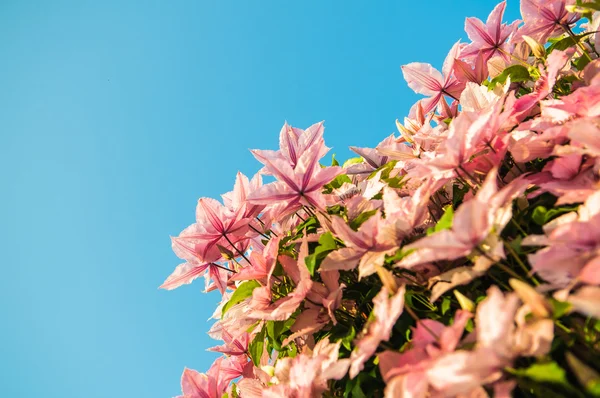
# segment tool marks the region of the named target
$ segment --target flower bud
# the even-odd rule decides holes
[[[514,278],[509,280],[509,283],[521,300],[530,307],[532,313],[539,318],[548,318],[550,315],[550,307],[549,305],[541,294],[528,284]]]
[[[398,290],[398,286],[396,282],[395,278],[391,272],[386,269],[382,267],[377,267],[377,273],[384,287],[390,292],[394,295]]]
[[[470,312],[474,312],[475,308],[475,306],[474,302],[465,296],[457,290],[454,290],[453,292],[460,305],[462,309]]]
[[[544,58],[546,54],[546,52],[544,46],[537,41],[531,37],[525,35],[521,36],[523,37],[524,41],[528,44],[536,58]]]

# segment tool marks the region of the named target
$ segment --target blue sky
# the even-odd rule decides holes
[[[3,0],[0,5],[0,179],[0,262],[2,269],[0,348],[0,396],[81,397],[167,397],[179,394],[179,377],[184,366],[206,370],[214,357],[204,350],[215,343],[205,335],[217,298],[215,294],[202,294],[203,282],[168,292],[156,289],[179,262],[170,249],[169,237],[193,222],[195,203],[200,196],[216,197],[231,188],[237,170],[252,175],[259,167],[247,149],[277,147],[279,129],[285,120],[300,128],[325,119],[327,143],[341,159],[351,156],[346,146],[373,146],[395,130],[394,119],[404,117],[416,97],[404,83],[399,66],[414,61],[429,62],[438,68],[455,40],[466,39],[463,28],[465,16],[485,18],[497,2],[485,0],[385,1],[252,1],[124,1],[32,2]],[[511,1],[505,20],[518,18],[518,1]]]

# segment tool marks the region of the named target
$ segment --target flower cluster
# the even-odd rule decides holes
[[[350,147],[358,156],[341,165],[333,158],[331,167],[321,164],[327,152],[321,122],[304,130],[285,124],[280,132],[279,150],[252,150],[254,156],[264,167],[251,179],[238,172],[233,190],[219,200],[200,198],[196,212],[196,222],[172,239],[173,250],[183,261],[160,287],[170,290],[204,276],[207,291],[218,290],[222,297],[209,335],[223,343],[210,349],[224,354],[204,373],[186,369],[181,381],[184,398],[259,397],[398,397],[573,396],[600,396],[600,13],[599,1],[551,0],[521,0],[522,21],[503,23],[505,1],[495,7],[486,21],[467,17],[465,28],[471,43],[455,43],[439,72],[429,64],[413,63],[401,67],[409,87],[426,97],[415,103],[403,123],[397,122],[399,136],[391,135],[374,148]],[[263,184],[262,175],[273,176],[274,182]]]

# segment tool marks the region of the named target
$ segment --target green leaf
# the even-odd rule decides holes
[[[542,206],[537,206],[534,210],[532,214],[532,220],[538,225],[542,226],[553,219],[563,214],[571,212],[577,210],[577,206],[564,206],[556,208],[547,209],[546,207]]]
[[[253,362],[256,366],[260,366],[260,360],[262,356],[264,350],[265,336],[265,328],[263,327],[259,333],[255,337],[251,343],[249,344],[248,351]]]
[[[234,291],[229,301],[223,306],[222,313],[222,317],[231,307],[247,298],[251,296],[254,289],[261,285],[256,281],[252,280],[243,283],[239,285],[237,289]]]
[[[395,166],[397,162],[396,160],[392,160],[387,162],[387,163],[371,173],[368,178],[369,179],[373,178],[380,170],[381,172],[381,179],[384,180],[388,178],[389,178],[390,173],[393,169]]]
[[[465,194],[469,191],[469,186],[465,185],[460,188],[457,184],[453,184],[453,189],[452,206],[455,208],[461,203],[463,199]]]
[[[363,163],[363,158],[361,157],[354,157],[347,160],[343,163],[342,167],[345,168],[350,165]]]
[[[536,363],[525,369],[518,369],[517,374],[528,378],[538,382],[546,382],[560,384],[568,384],[565,370],[560,367],[554,360],[553,362],[543,363]]]
[[[530,73],[527,68],[521,65],[512,65],[507,68],[501,73],[493,79],[491,81],[490,86],[494,88],[496,84],[505,84],[509,76],[511,82],[521,82],[526,81],[531,79]]]
[[[267,336],[275,349],[278,351],[282,351],[281,343],[284,332],[288,330],[291,325],[286,325],[285,321],[267,321],[266,324]]]
[[[305,258],[305,263],[311,275],[314,275],[314,273],[322,261],[326,256],[330,252],[337,249],[337,244],[333,236],[330,232],[328,232],[323,234],[319,237],[318,244],[313,253],[309,255]]]
[[[334,189],[340,188],[344,183],[352,183],[352,181],[349,176],[345,174],[340,174],[342,175],[339,175],[327,185]]]
[[[553,313],[553,317],[554,319],[558,319],[569,313],[571,309],[571,304],[567,302],[559,301],[553,298],[550,298],[549,300],[552,307]]]
[[[592,368],[587,365],[570,352],[567,352],[565,356],[570,368],[579,382],[589,394],[595,397],[600,396],[600,375]]]
[[[577,70],[581,71],[589,64],[590,60],[590,58],[586,56],[582,56],[573,61],[573,66],[574,64],[577,69]]]
[[[355,230],[358,230],[359,227],[372,216],[376,214],[378,210],[376,208],[375,210],[367,211],[362,213],[357,217],[349,223],[350,227]]]
[[[575,36],[575,41],[572,37],[568,36],[557,41],[550,46],[547,51],[549,53],[554,50],[558,50],[563,51],[575,45],[576,45],[579,40],[579,36]]]
[[[348,334],[343,338],[342,339],[342,344],[347,350],[351,351],[352,347],[351,343],[352,343],[356,335],[356,330],[353,325],[348,329]]]
[[[442,314],[445,315],[447,311],[451,308],[451,301],[448,297],[444,297],[442,301],[441,308]]]
[[[333,155],[332,153],[332,159],[331,166],[339,166],[339,162],[337,160],[334,153]]]
[[[532,220],[537,224],[541,226],[545,224],[547,209],[543,206],[537,206],[534,210],[532,214]]]
[[[427,232],[427,236],[437,232],[444,230],[451,229],[453,220],[454,212],[452,206],[449,205],[445,207],[444,213],[435,226],[428,229]]]
[[[311,233],[315,231],[319,225],[319,223],[316,217],[310,217],[296,227],[296,234],[302,237],[305,229],[307,233]]]

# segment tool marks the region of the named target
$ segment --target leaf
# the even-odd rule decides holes
[[[579,382],[591,396],[597,397],[600,396],[600,375],[592,368],[588,366],[570,352],[567,352],[565,356],[568,364]]]
[[[463,199],[465,194],[469,191],[469,187],[467,185],[463,185],[461,189],[457,184],[453,184],[453,189],[452,206],[455,208],[461,203]]]
[[[559,40],[551,45],[548,49],[548,53],[549,53],[554,50],[558,50],[563,51],[575,45],[576,45],[579,40],[579,36],[575,36],[576,40],[569,36],[568,36]]]
[[[337,160],[334,153],[333,155],[332,153],[332,159],[331,166],[339,166],[339,162]]]
[[[342,339],[342,344],[346,349],[350,351],[352,350],[352,346],[351,344],[354,339],[356,335],[356,330],[353,325],[348,329],[348,334],[343,338]]]
[[[586,56],[582,56],[573,61],[573,65],[580,71],[581,71],[589,64],[590,60],[591,59]]]
[[[333,180],[325,186],[325,190],[323,191],[330,193],[334,189],[340,188],[344,183],[352,183],[352,181],[348,175],[344,174],[340,174]]]
[[[511,82],[521,82],[525,81],[530,80],[531,76],[527,68],[521,65],[512,65],[507,68],[501,73],[493,79],[491,80],[490,85],[491,87],[495,87],[496,84],[504,85],[509,77]]]
[[[296,228],[296,235],[299,237],[303,236],[304,230],[306,230],[306,234],[314,233],[319,225],[319,223],[315,216],[307,218],[304,222],[303,222],[299,224]]]
[[[577,210],[577,206],[564,206],[556,208],[548,209],[543,206],[537,206],[534,210],[532,214],[532,220],[538,225],[542,226],[553,219],[563,214],[571,212]]]
[[[378,210],[379,209],[373,209],[375,210],[367,211],[362,213],[357,217],[354,220],[350,221],[349,226],[354,230],[358,230],[359,227],[372,216],[376,214]]]
[[[396,160],[392,160],[387,162],[387,163],[371,173],[368,178],[369,179],[370,179],[377,175],[377,173],[381,171],[380,179],[383,180],[388,179],[391,171],[395,166],[397,162]]]
[[[280,341],[284,331],[290,328],[289,327],[286,329],[284,321],[267,321],[266,325],[267,335],[273,346],[277,351],[281,351],[282,349]]]
[[[569,313],[571,310],[571,304],[567,302],[559,301],[553,298],[549,299],[551,306],[552,304],[553,314],[552,316],[554,319],[558,319]]]
[[[259,333],[255,337],[251,343],[249,344],[248,351],[253,362],[256,366],[260,366],[260,360],[262,356],[264,350],[265,336],[265,328],[263,327]]]
[[[555,361],[545,363],[536,363],[525,369],[518,369],[516,373],[520,376],[523,376],[538,382],[544,382],[568,385],[568,383],[565,370],[560,367]]]
[[[342,168],[345,168],[349,166],[354,164],[358,164],[363,163],[363,158],[361,157],[354,157],[347,160],[343,163]]]
[[[447,311],[451,308],[451,301],[448,297],[444,297],[442,301],[441,308],[442,314],[445,315]]]
[[[321,235],[318,241],[319,245],[315,249],[313,253],[309,255],[305,259],[305,263],[311,275],[314,276],[314,273],[322,261],[326,256],[330,252],[338,248],[337,244],[333,236],[330,232],[328,232]]]
[[[238,287],[233,293],[231,297],[227,303],[223,306],[222,313],[222,317],[231,307],[247,298],[251,296],[254,289],[261,285],[256,281],[253,280],[242,283]]]
[[[452,206],[449,205],[445,207],[444,213],[435,226],[428,229],[427,232],[427,236],[437,232],[444,230],[451,229],[453,220],[454,212]]]

